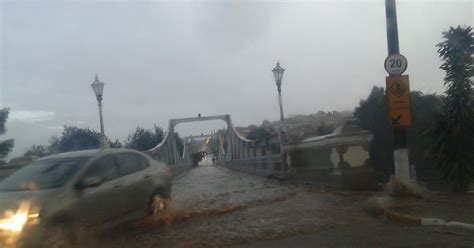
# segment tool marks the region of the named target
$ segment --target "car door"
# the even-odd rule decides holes
[[[79,219],[87,224],[98,225],[112,221],[121,214],[122,210],[121,205],[121,185],[117,161],[113,154],[108,154],[96,160],[86,171],[83,175],[80,180],[93,177],[102,179],[102,183],[98,186],[85,188],[79,191],[76,210]]]
[[[120,174],[123,184],[123,190],[124,194],[122,199],[125,212],[124,214],[141,212],[146,213],[150,197],[153,191],[154,192],[152,175],[148,169],[149,166],[148,161],[143,155],[132,152],[125,152],[117,154],[117,158]]]

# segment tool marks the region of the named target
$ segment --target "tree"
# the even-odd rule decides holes
[[[364,129],[371,131],[374,135],[370,148],[370,157],[377,173],[377,177],[380,182],[385,182],[394,174],[393,157],[393,132],[389,122],[387,108],[385,90],[384,88],[374,86],[368,98],[360,101],[359,106],[355,109],[354,116],[358,118],[360,126]],[[414,164],[417,171],[418,178],[422,180],[427,179],[431,179],[439,176],[433,166],[431,161],[425,156],[427,147],[432,143],[432,136],[421,135],[424,131],[428,129],[440,114],[443,106],[443,102],[442,97],[434,94],[424,94],[418,91],[411,92],[412,116],[413,116],[412,125],[408,130],[408,145],[410,164]]]
[[[4,162],[4,158],[10,153],[14,146],[14,140],[12,139],[7,139],[9,140],[0,141],[0,161],[3,165]],[[9,108],[5,108],[0,110],[0,135],[2,135],[6,133],[6,129],[5,124],[8,118],[9,114]]]
[[[272,126],[270,121],[266,120],[264,120],[261,125],[261,126],[255,128],[255,127],[248,133],[246,138],[252,140],[257,140],[265,138],[272,135],[276,133],[276,132]]]
[[[48,147],[44,145],[33,145],[25,152],[24,156],[34,156],[43,157],[48,155],[52,153],[49,151],[49,147]]]
[[[446,181],[452,183],[452,190],[456,192],[467,192],[470,181],[474,176],[474,110],[471,106],[472,102],[472,91],[473,83],[470,79],[474,74],[473,62],[472,58],[474,53],[474,35],[471,27],[450,27],[450,29],[442,34],[444,41],[437,45],[439,56],[443,62],[440,68],[446,72],[444,80],[444,84],[447,88],[445,92],[446,96],[444,99],[444,113],[437,121],[430,132],[434,140],[428,154],[435,160],[437,167]]]
[[[101,141],[101,134],[97,131],[86,128],[80,128],[72,126],[65,126],[63,131],[60,137],[54,136],[51,139],[49,145],[33,145],[29,148],[28,148],[24,154],[24,156],[34,156],[43,157],[52,154],[56,153],[90,149],[96,149],[100,147]],[[110,148],[122,148],[123,146],[121,142],[117,138],[115,141],[111,141],[107,136],[106,141],[109,145]]]
[[[101,134],[97,131],[86,128],[81,128],[73,126],[64,126],[64,129],[60,137],[52,137],[50,144],[50,152],[55,153],[66,152],[80,150],[95,149],[99,148],[101,139]]]
[[[370,148],[370,157],[375,167],[375,170],[378,176],[379,181],[387,181],[394,171],[393,162],[393,139],[392,130],[387,119],[387,107],[384,88],[374,86],[371,91],[367,99],[360,101],[354,112],[354,116],[358,118],[361,128],[371,131],[374,135]]]
[[[109,140],[108,139],[109,147],[112,148],[122,148],[123,146],[121,142],[117,139],[113,142]]]
[[[155,125],[153,129],[145,129],[141,127],[137,127],[134,132],[130,134],[125,142],[125,145],[127,148],[134,149],[141,151],[145,151],[150,149],[154,147],[160,143],[164,139],[164,134],[162,129]]]

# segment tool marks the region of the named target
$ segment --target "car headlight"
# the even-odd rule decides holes
[[[21,232],[23,228],[27,224],[39,224],[39,211],[31,211],[35,209],[30,208],[30,203],[21,203],[19,207],[16,211],[9,210],[4,213],[4,217],[0,219],[0,230],[15,232]]]

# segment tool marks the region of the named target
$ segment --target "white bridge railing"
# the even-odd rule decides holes
[[[164,162],[169,165],[174,175],[179,175],[193,167],[190,151],[186,146],[186,141],[182,152],[178,150],[175,132],[175,126],[181,123],[214,120],[221,120],[227,123],[227,132],[219,135],[219,148],[217,154],[217,164],[231,169],[253,173],[265,176],[273,176],[301,182],[326,186],[355,189],[372,187],[373,170],[369,158],[369,150],[372,134],[352,124],[344,125],[336,129],[334,133],[328,135],[308,138],[297,142],[281,142],[282,134],[274,135],[258,140],[249,140],[242,136],[233,125],[229,114],[213,116],[176,119],[170,120],[167,132],[161,143],[146,152],[155,159]]]
[[[169,165],[174,175],[178,175],[191,168],[192,168],[192,162],[191,155],[185,141],[182,153],[178,150],[175,132],[175,127],[180,123],[215,120],[221,120],[227,123],[227,133],[225,138],[219,136],[219,150],[217,156],[217,163],[221,165],[229,166],[230,168],[243,170],[260,174],[264,174],[269,173],[277,175],[281,175],[282,168],[280,154],[280,146],[279,137],[275,135],[261,140],[249,140],[242,136],[236,129],[232,123],[230,115],[218,115],[214,116],[196,117],[191,118],[171,119],[167,130],[163,140],[155,147],[145,152],[155,159],[163,162]]]

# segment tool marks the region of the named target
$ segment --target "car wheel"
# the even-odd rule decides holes
[[[150,200],[149,207],[149,214],[152,216],[161,217],[169,205],[170,199],[168,196],[166,196],[158,191],[152,195],[152,196]]]

